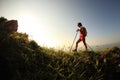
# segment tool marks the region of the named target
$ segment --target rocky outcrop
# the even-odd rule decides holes
[[[11,20],[6,22],[5,23],[4,27],[5,31],[7,31],[8,33],[12,33],[17,32],[18,28],[18,24],[17,20]]]
[[[7,34],[11,34],[12,33],[17,32],[18,28],[18,24],[17,20],[7,20],[6,18],[2,17],[0,19],[0,32],[7,32]]]

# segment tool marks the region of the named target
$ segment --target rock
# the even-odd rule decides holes
[[[7,31],[8,33],[12,33],[17,32],[18,28],[18,24],[17,20],[11,20],[6,22],[5,23],[4,27],[5,31]]]
[[[6,18],[2,17],[0,19],[0,32],[5,32],[6,33],[7,31],[7,34],[11,34],[15,32],[17,32],[18,28],[18,21],[16,20],[7,20]]]

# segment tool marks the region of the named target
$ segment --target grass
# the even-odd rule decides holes
[[[24,33],[17,33],[16,31],[16,33],[8,35],[3,38],[0,37],[0,71],[1,75],[0,80],[6,80],[4,79],[15,80],[118,80],[120,79],[119,74],[120,76],[120,48],[116,47],[109,48],[104,50],[96,51],[79,51],[78,54],[75,54],[71,52],[67,51],[60,50],[56,50],[52,48],[41,47],[41,46],[37,44],[34,40],[30,40],[28,39],[28,35]]]

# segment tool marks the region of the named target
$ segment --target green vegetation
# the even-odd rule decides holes
[[[20,33],[16,32],[11,34],[4,33],[3,31],[0,31],[0,76],[0,80],[119,80],[120,78],[120,48],[116,47],[109,48],[101,51],[81,51],[75,54],[71,52],[66,52],[61,50],[57,50],[50,48],[42,47],[37,44],[34,40],[30,40],[28,39],[28,35],[25,33]]]

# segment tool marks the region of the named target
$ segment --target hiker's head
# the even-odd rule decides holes
[[[78,24],[78,27],[81,27],[82,25],[82,23],[80,21]]]

